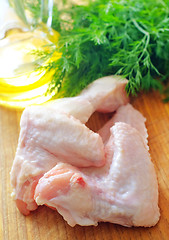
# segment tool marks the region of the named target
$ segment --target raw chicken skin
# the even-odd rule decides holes
[[[147,146],[149,150],[147,138],[148,138],[147,130],[145,126],[145,122],[146,120],[141,113],[137,110],[129,103],[125,105],[119,107],[116,112],[113,116],[98,132],[100,136],[101,136],[104,143],[108,143],[107,142],[110,136],[110,128],[117,122],[123,122],[128,124],[135,128],[139,131],[142,136],[144,141],[145,141],[145,146]]]
[[[125,79],[119,76],[115,76],[111,75],[113,76],[107,76],[96,80],[92,83],[88,85],[88,87],[83,90],[80,95],[81,96],[87,99],[93,106],[95,110],[95,111],[104,112],[104,113],[109,112],[113,112],[120,106],[128,103],[129,99],[125,91],[125,87],[128,81]]]
[[[37,204],[35,202],[33,197],[35,188],[38,181],[41,176],[52,168],[59,162],[66,162],[80,167],[95,166],[102,166],[105,162],[104,146],[102,140],[98,134],[91,131],[83,124],[87,121],[93,112],[99,109],[104,111],[104,106],[106,111],[114,111],[122,104],[126,104],[129,100],[124,90],[127,80],[117,78],[119,77],[110,76],[110,77],[99,79],[93,82],[86,91],[82,92],[78,97],[55,100],[41,106],[32,106],[25,109],[21,118],[21,128],[17,150],[11,172],[11,181],[13,189],[13,195],[17,203],[17,206],[22,213],[26,215],[37,208]],[[89,96],[86,95],[89,90]],[[103,80],[104,84],[100,84]]]
[[[53,208],[56,208],[56,205],[52,203],[57,199],[58,205],[57,203],[57,209],[64,217],[72,227],[75,225],[74,217],[75,219],[76,217],[78,222],[86,223],[83,225],[88,225],[89,219],[85,217],[88,212],[92,211],[92,198],[90,192],[90,188],[84,180],[82,176],[80,171],[76,168],[68,164],[62,163],[58,163],[54,168],[44,175],[44,177],[39,180],[39,183],[36,188],[35,198],[39,205],[45,204]],[[77,217],[77,212],[82,215],[82,219],[78,215]],[[44,201],[45,198],[45,203]],[[92,220],[91,223],[92,225]]]
[[[125,79],[118,76],[108,76],[96,80],[92,83],[80,93],[80,95],[76,97],[57,99],[44,104],[44,107],[50,108],[55,111],[65,113],[73,116],[78,119],[83,123],[86,123],[90,117],[95,111],[106,112],[113,112],[118,109],[119,106],[129,103],[129,98],[125,91],[125,87],[128,81]]]
[[[95,110],[93,106],[87,99],[82,97],[83,96],[76,96],[78,97],[64,98],[63,98],[47,102],[43,106],[49,109],[49,108],[53,110],[55,112],[59,112],[67,114],[72,116],[79,120],[83,123],[86,123],[92,114]]]
[[[78,97],[55,100],[41,106],[33,106],[25,109],[21,119],[21,128],[18,146],[13,166],[11,172],[11,179],[17,206],[22,213],[26,215],[37,208],[38,205],[46,205],[56,209],[72,227],[77,224],[82,225],[96,225],[101,221],[106,221],[120,224],[126,226],[152,226],[156,224],[159,218],[158,197],[158,187],[154,167],[150,159],[147,143],[147,134],[144,117],[128,103],[128,98],[124,91],[127,80],[118,77],[110,76],[95,81],[86,88]],[[84,124],[95,110],[103,112],[116,112],[112,119],[97,133],[92,132]],[[122,104],[127,104],[124,108]]]
[[[100,136],[89,129],[78,120],[71,116],[55,112],[50,109],[46,109],[45,115],[41,108],[42,107],[32,107],[25,110],[22,116],[21,123],[21,129],[19,143],[18,147],[11,172],[11,179],[12,185],[15,190],[15,197],[17,201],[17,205],[20,211],[25,214],[29,214],[29,210],[35,210],[37,206],[34,201],[33,194],[34,186],[32,189],[32,184],[35,184],[34,180],[35,176],[37,179],[36,183],[42,175],[53,167],[59,162],[68,162],[76,166],[81,166],[85,167],[90,166],[100,166],[104,165],[105,161],[104,145]],[[23,208],[27,205],[26,209]]]
[[[149,154],[142,137],[138,131],[127,124],[118,122],[111,129],[111,135],[105,148],[106,154],[106,165],[100,168],[75,168],[68,164],[60,163],[41,178],[35,190],[35,199],[38,205],[46,204],[57,209],[59,213],[63,215],[64,219],[72,226],[77,224],[82,225],[96,225],[101,221],[106,221],[119,224],[126,226],[142,226],[149,227],[155,225],[159,219],[158,196],[158,187],[154,167],[150,159]]]

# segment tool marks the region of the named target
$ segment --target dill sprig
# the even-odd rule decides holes
[[[162,91],[164,83],[168,81],[169,72],[169,0],[96,0],[84,5],[72,5],[63,9],[58,9],[57,4],[54,5],[52,27],[60,33],[60,38],[58,43],[54,44],[50,53],[43,53],[43,58],[49,59],[56,51],[62,54],[60,58],[49,62],[45,67],[47,72],[56,69],[49,87],[50,92],[56,91],[57,95],[63,97],[77,95],[83,88],[96,79],[103,76],[113,74],[119,74],[127,78],[129,81],[126,87],[127,93],[134,95],[141,91],[155,89]],[[37,16],[36,8],[40,9],[40,1],[38,6],[29,6],[31,12]],[[43,16],[44,23],[47,16]]]

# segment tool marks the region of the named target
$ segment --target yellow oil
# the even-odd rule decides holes
[[[53,72],[46,73],[45,71],[34,71],[37,66],[45,65],[45,62],[38,62],[36,54],[32,54],[32,50],[41,50],[48,47],[47,45],[53,42],[57,42],[59,35],[56,31],[46,29],[44,26],[43,28],[37,29],[32,32],[24,32],[16,29],[10,30],[4,39],[0,40],[0,105],[1,105],[13,108],[20,108],[22,109],[29,105],[36,104],[40,104],[45,102],[49,100],[52,96],[51,94],[47,94],[48,85],[50,82],[53,75]],[[60,54],[56,54],[55,58],[60,57]]]

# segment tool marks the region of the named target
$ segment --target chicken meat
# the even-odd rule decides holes
[[[105,161],[105,155],[103,142],[98,133],[95,133],[88,129],[84,124],[89,118],[93,112],[99,109],[103,111],[105,106],[105,111],[115,111],[121,104],[126,104],[129,100],[124,90],[127,80],[121,79],[119,77],[109,76],[95,81],[77,97],[67,98],[51,101],[50,102],[40,106],[32,106],[25,109],[22,115],[20,125],[21,129],[16,153],[11,172],[11,181],[13,189],[13,196],[16,201],[17,207],[23,214],[27,215],[38,207],[34,199],[34,192],[39,179],[59,162],[66,162],[75,166],[82,167],[94,166],[98,167],[104,165]]]
[[[117,122],[110,130],[110,137],[105,147],[106,157],[106,163],[103,167],[97,168],[92,167],[86,168],[77,168],[65,163],[60,163],[44,175],[38,182],[35,192],[35,199],[38,205],[47,205],[56,209],[71,226],[78,224],[83,226],[90,225],[97,225],[100,221],[110,222],[127,226],[140,226],[149,227],[155,225],[159,219],[158,196],[158,186],[154,167],[150,159],[149,153],[142,136],[138,130],[125,123]]]
[[[128,104],[120,106],[114,114],[112,118],[98,131],[99,135],[101,136],[104,143],[106,143],[108,140],[110,136],[110,128],[117,122],[123,122],[128,124],[135,128],[139,131],[142,136],[144,141],[145,141],[145,146],[147,146],[149,150],[148,143],[148,139],[147,141],[148,136],[147,129],[145,125],[146,119],[141,113],[137,110],[129,103]]]
[[[147,227],[154,226],[158,221],[160,215],[158,205],[158,185],[154,167],[150,157],[147,138],[148,136],[144,117],[128,103],[129,99],[125,92],[126,80],[119,77],[109,76],[97,80],[92,83],[76,97],[59,99],[52,101],[40,106],[32,106],[25,109],[22,115],[20,124],[21,128],[17,149],[11,172],[11,181],[13,189],[13,195],[16,201],[17,206],[21,213],[27,215],[39,206],[44,204],[57,210],[72,227],[78,224],[83,226],[96,225],[102,221],[115,223],[127,226],[143,226]],[[106,112],[115,112],[111,120],[106,123],[96,134],[84,125],[95,111]]]

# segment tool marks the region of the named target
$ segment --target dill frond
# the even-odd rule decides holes
[[[157,89],[161,91],[163,84],[168,80],[169,72],[169,0],[164,0],[97,0],[90,1],[85,5],[72,5],[65,9],[58,10],[56,3],[53,12],[53,16],[52,27],[60,33],[59,43],[55,47],[55,51],[60,52],[62,57],[51,62],[45,67],[47,71],[55,68],[55,73],[52,81],[48,88],[50,92],[56,91],[58,97],[73,96],[77,94],[91,82],[100,77],[111,74],[120,74],[129,79],[129,81],[126,87],[128,94],[136,95],[140,91],[144,90]],[[36,7],[39,12],[39,5],[37,6],[29,6],[30,11],[34,14],[35,18],[37,14]],[[44,53],[42,57],[50,58],[51,54]],[[65,14],[70,21],[68,23],[63,16]],[[43,21],[46,22],[45,15]]]

